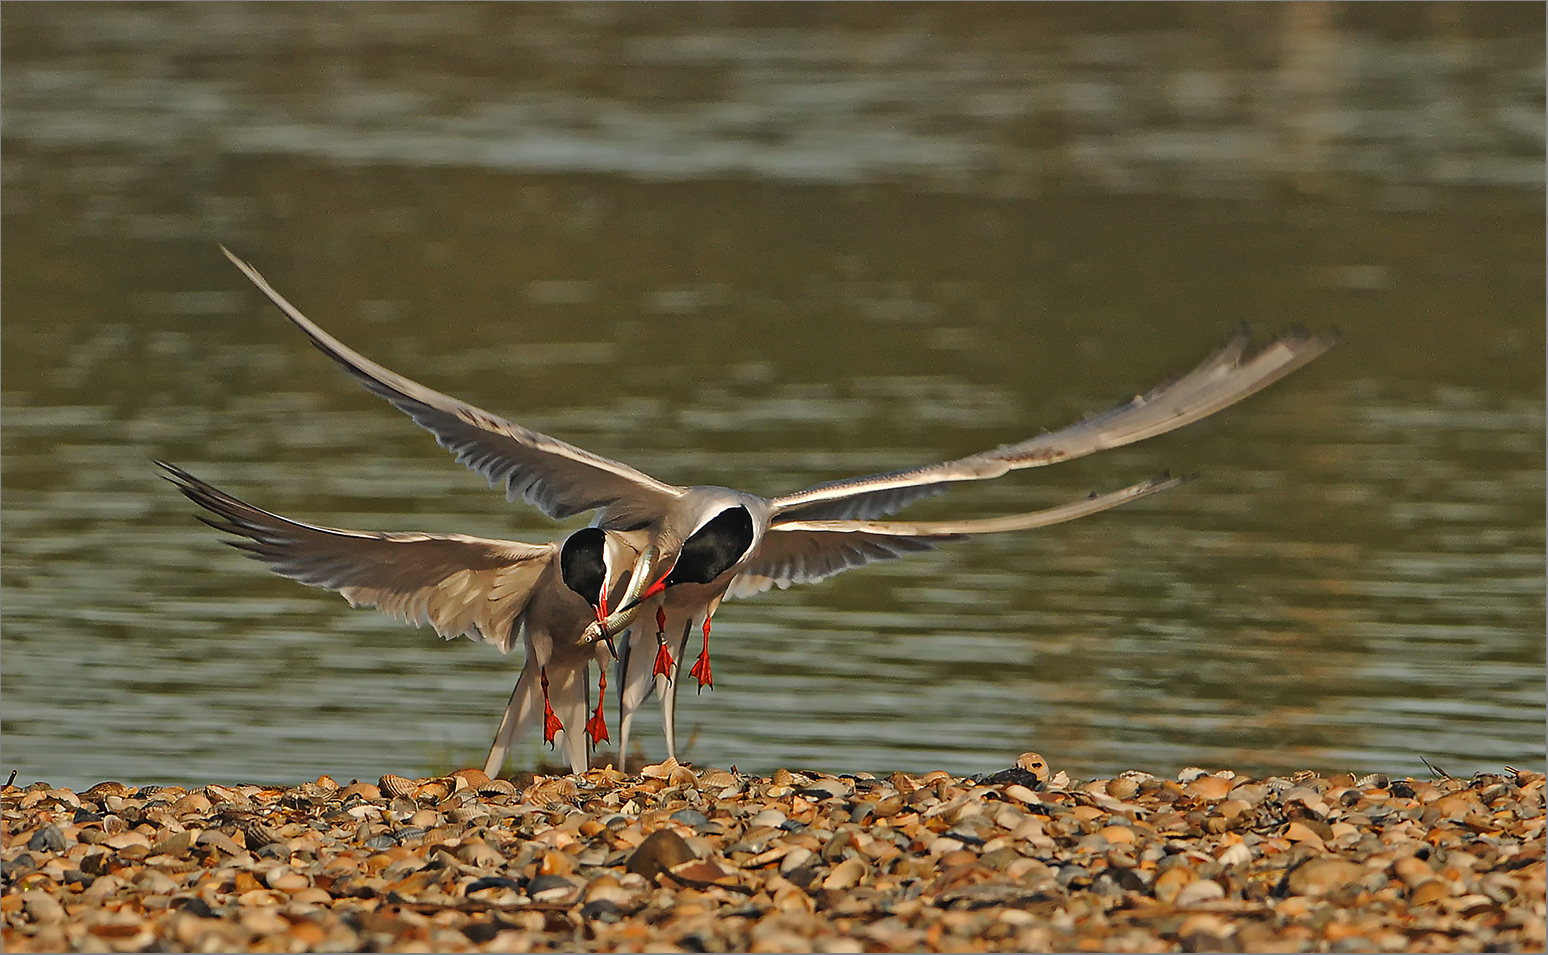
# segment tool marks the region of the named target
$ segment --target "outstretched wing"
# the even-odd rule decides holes
[[[1120,490],[1037,511],[984,519],[947,522],[885,522],[853,520],[776,521],[766,533],[756,554],[731,584],[727,595],[744,597],[776,587],[783,589],[794,583],[813,582],[874,561],[896,559],[908,553],[931,549],[938,543],[972,535],[1032,529],[1077,519],[1175,487],[1190,479],[1161,476]]]
[[[463,464],[486,477],[494,487],[504,485],[508,500],[524,499],[557,520],[600,508],[599,526],[624,529],[655,519],[683,489],[659,481],[631,467],[523,427],[403,377],[363,357],[317,326],[270,286],[253,267],[222,247],[222,251],[314,344],[370,390],[399,409],[431,434]]]
[[[1244,327],[1229,343],[1188,374],[1061,430],[953,461],[882,474],[829,482],[773,499],[775,517],[808,520],[874,517],[892,513],[911,502],[943,491],[950,483],[995,478],[1015,469],[1042,466],[1143,440],[1194,423],[1259,391],[1320,356],[1336,342],[1334,336],[1298,332],[1280,338],[1250,358],[1244,359],[1251,332]]]
[[[156,462],[185,496],[220,519],[199,518],[211,526],[241,539],[226,542],[269,566],[273,573],[340,593],[354,606],[373,606],[396,618],[420,625],[428,622],[446,639],[464,636],[494,644],[507,653],[515,643],[517,618],[524,612],[543,573],[559,550],[559,544],[532,544],[459,535],[361,532],[311,525],[284,518],[241,501],[169,463]]]

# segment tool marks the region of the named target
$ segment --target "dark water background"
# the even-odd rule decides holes
[[[521,661],[464,641],[451,644],[270,574],[223,547],[149,463],[164,456],[264,507],[317,524],[551,540],[568,530],[502,498],[310,348],[218,254],[228,243],[317,321],[383,364],[498,413],[678,483],[721,483],[765,494],[969,453],[1059,426],[1189,368],[1247,320],[1267,335],[1297,325],[1344,332],[1338,349],[1263,395],[1171,437],[956,492],[906,512],[912,518],[983,516],[1058,503],[1169,470],[1201,473],[1187,488],[1075,524],[978,540],[724,607],[716,619],[716,691],[684,699],[678,732],[694,762],[751,769],[994,771],[1029,749],[1076,775],[1185,767],[1423,773],[1422,756],[1455,774],[1542,761],[1544,740],[1544,15],[1542,5],[1024,5],[1010,6],[6,4],[0,41],[3,281],[0,767],[57,784],[370,777],[479,763]],[[651,759],[664,755],[653,713],[639,736]]]

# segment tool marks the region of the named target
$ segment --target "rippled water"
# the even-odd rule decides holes
[[[3,767],[58,784],[366,776],[479,763],[521,661],[464,641],[448,643],[270,574],[221,545],[149,463],[168,458],[261,506],[317,524],[551,539],[567,531],[491,492],[392,409],[360,391],[271,312],[214,248],[227,242],[326,327],[388,367],[676,483],[722,483],[765,494],[972,452],[1060,425],[1188,368],[1248,319],[1263,329],[1340,327],[1344,343],[1310,368],[1209,422],[1149,443],[947,494],[907,516],[980,516],[1058,503],[1170,469],[1201,474],[1184,489],[1069,526],[981,539],[723,607],[715,622],[716,690],[683,700],[678,734],[695,762],[754,769],[991,771],[1031,748],[1072,773],[1212,767],[1422,772],[1421,756],[1456,774],[1542,759],[1544,707],[1544,432],[1541,11],[1531,44],[1464,22],[1415,40],[1336,24],[1285,24],[1287,49],[1340,69],[1316,91],[1317,150],[1261,162],[1263,137],[1307,114],[1242,102],[1307,66],[1231,54],[1224,20],[1117,33],[1109,23],[941,24],[933,6],[905,26],[846,22],[847,44],[824,25],[748,22],[726,12],[694,27],[627,19],[594,6],[504,17],[457,6],[356,19],[340,6],[288,20],[190,7],[116,7],[83,23],[63,8],[8,8],[4,45],[3,506]],[[575,70],[494,54],[516,39],[562,45]],[[664,752],[651,716],[639,738],[652,759]]]

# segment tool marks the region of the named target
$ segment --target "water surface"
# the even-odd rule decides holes
[[[570,531],[502,498],[311,349],[218,254],[227,243],[320,323],[389,368],[674,483],[720,483],[764,494],[970,453],[1060,426],[1188,369],[1248,320],[1265,335],[1297,325],[1342,330],[1341,346],[1303,372],[1208,422],[1151,442],[951,493],[905,512],[909,518],[973,517],[1046,506],[1171,470],[1201,475],[1183,489],[1071,525],[977,540],[723,607],[714,628],[716,689],[682,700],[679,739],[694,762],[744,769],[992,771],[1033,749],[1076,776],[1135,768],[1424,772],[1421,756],[1457,775],[1542,759],[1544,709],[1544,407],[1541,12],[1424,23],[1416,36],[1375,21],[1240,20],[1193,12],[1125,26],[1100,13],[979,21],[923,5],[904,23],[823,10],[817,23],[708,5],[691,24],[597,7],[264,8],[8,6],[3,55],[3,670],[3,767],[57,784],[372,777],[479,763],[521,661],[480,645],[446,642],[266,572],[227,549],[150,465],[164,457],[263,507],[316,524],[550,540]],[[638,736],[647,757],[664,755],[653,713]],[[528,765],[548,755],[530,740],[516,758]]]

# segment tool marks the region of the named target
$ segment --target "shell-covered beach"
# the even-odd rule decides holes
[[[664,762],[628,776],[615,770],[491,780],[477,769],[417,780],[393,776],[343,783],[325,776],[292,788],[217,782],[195,789],[100,783],[81,793],[38,783],[3,790],[5,951],[1360,951],[1541,951],[1545,944],[1544,775],[1515,769],[1463,778],[1402,779],[1309,772],[1262,779],[1190,768],[1170,778],[1132,771],[1109,779],[1075,780],[1026,753],[1010,769],[982,776],[826,774],[779,770],[768,778]]]

